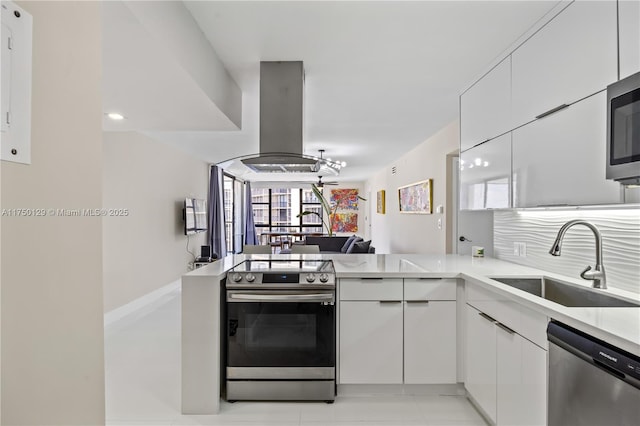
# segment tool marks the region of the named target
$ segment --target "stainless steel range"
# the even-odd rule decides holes
[[[247,260],[227,272],[226,291],[226,394],[227,400],[321,400],[332,402],[335,397],[336,326],[335,315],[335,272],[332,262],[327,260]]]

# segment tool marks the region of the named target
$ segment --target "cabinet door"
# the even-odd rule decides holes
[[[461,95],[460,101],[461,129],[461,150],[463,151],[479,143],[497,136],[509,130],[511,122],[511,58],[507,57],[487,74]]]
[[[351,301],[342,301],[340,305],[340,329],[339,372],[341,384],[401,384],[403,377],[403,307],[401,302]]]
[[[547,352],[516,333],[497,326],[497,421],[497,425],[546,425],[547,406],[546,393]]]
[[[404,308],[404,384],[433,384],[456,383],[456,301],[406,301]]]
[[[552,115],[543,118],[513,131],[513,207],[532,207],[548,205],[575,205],[620,203],[620,185],[614,181],[605,179],[606,143],[606,92],[601,92]]]
[[[478,210],[490,208],[510,208],[511,178],[511,133],[508,133],[462,153],[460,164],[460,210]]]
[[[469,305],[466,306],[465,352],[465,386],[468,392],[485,413],[494,423],[496,422],[497,398],[496,375],[496,328],[493,322],[480,315],[479,311]]]
[[[621,79],[640,71],[640,2],[636,0],[619,0],[618,5],[619,29],[619,43],[620,77]]]
[[[607,85],[617,80],[617,30],[616,1],[575,1],[538,32],[512,53],[512,82],[513,128],[533,120],[537,115],[563,104],[569,104],[606,88]]]

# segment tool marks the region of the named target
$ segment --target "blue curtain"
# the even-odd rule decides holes
[[[222,169],[216,166],[212,166],[211,170],[209,188],[209,204],[208,215],[209,243],[213,253],[217,254],[219,258],[225,257],[227,253],[226,248],[224,205],[224,194],[222,173]]]
[[[245,239],[244,244],[255,245],[259,244],[254,221],[252,205],[251,186],[250,182],[245,182]]]

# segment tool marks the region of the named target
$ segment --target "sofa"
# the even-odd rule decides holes
[[[342,250],[345,244],[352,236],[307,236],[305,239],[305,245],[318,245],[321,253],[346,253],[348,252]],[[360,238],[359,242],[363,243],[358,247],[354,247],[349,253],[375,253],[375,247],[371,246],[369,240],[368,242],[364,241]],[[358,248],[361,250],[366,249],[366,251],[359,251]]]

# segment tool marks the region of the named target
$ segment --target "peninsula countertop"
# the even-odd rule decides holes
[[[203,384],[200,378],[207,372],[189,367],[204,362],[209,366],[208,370],[213,375],[218,368],[219,352],[219,318],[215,318],[220,311],[220,283],[232,267],[248,259],[266,260],[273,259],[325,259],[333,261],[339,286],[341,278],[457,278],[492,291],[502,297],[520,304],[583,331],[640,357],[640,307],[612,307],[608,308],[582,307],[567,307],[514,288],[491,279],[491,277],[509,277],[532,278],[548,277],[578,286],[589,287],[591,283],[576,277],[571,277],[492,258],[477,258],[459,255],[399,254],[357,254],[241,255],[228,256],[184,275],[182,280],[183,292],[183,337],[183,413],[216,413],[219,404],[201,396],[218,394],[218,384],[213,381]],[[640,295],[615,289],[615,283],[610,283],[610,289],[597,291],[640,303]],[[191,348],[185,353],[185,345]],[[208,337],[200,342],[202,336]]]
[[[588,308],[566,307],[490,279],[490,277],[540,277],[545,276],[588,288],[591,283],[576,277],[570,277],[542,270],[492,258],[479,258],[457,255],[399,254],[340,254],[268,255],[240,255],[227,256],[204,267],[192,271],[184,276],[210,276],[215,281],[223,278],[228,270],[247,259],[328,259],[333,260],[337,278],[459,278],[473,282],[553,318],[571,325],[639,356],[640,352],[640,308],[625,308],[621,307],[603,308]],[[597,290],[640,303],[640,295],[611,288],[606,290]]]

